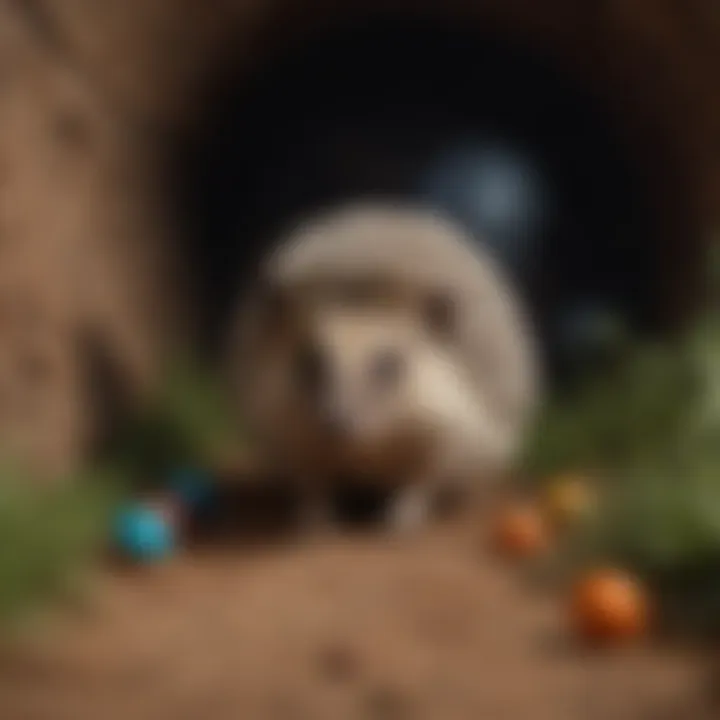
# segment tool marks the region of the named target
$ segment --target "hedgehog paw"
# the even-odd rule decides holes
[[[408,534],[419,530],[426,525],[431,513],[431,495],[425,487],[412,487],[402,491],[389,505],[386,516],[386,525],[394,534]]]
[[[301,536],[308,539],[319,539],[333,535],[337,528],[337,523],[330,502],[324,499],[319,499],[314,497],[305,501],[300,509],[299,528]]]

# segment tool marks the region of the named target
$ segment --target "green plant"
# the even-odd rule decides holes
[[[17,466],[6,463],[0,472],[0,547],[4,548],[0,556],[0,623],[6,623],[66,588],[77,572],[85,567],[104,546],[112,510],[126,485],[119,473],[108,470],[98,470],[60,482],[50,488],[39,489],[37,483]]]
[[[198,363],[181,358],[166,372],[165,381],[150,403],[118,433],[101,467],[89,470],[76,477],[62,479],[50,487],[38,488],[38,483],[16,464],[5,463],[0,469],[0,622],[11,619],[66,588],[75,573],[85,568],[105,545],[113,511],[122,496],[147,480],[157,482],[167,470],[182,463],[210,463],[238,443],[234,423],[221,388],[210,373]]]
[[[635,345],[624,359],[603,376],[548,407],[524,458],[528,471],[540,476],[570,468],[595,471],[601,480],[601,504],[591,521],[576,530],[576,536],[562,547],[550,569],[562,575],[589,563],[613,563],[626,566],[645,578],[657,594],[666,620],[684,629],[720,632],[720,407],[720,308],[711,306],[681,342],[673,344]]]
[[[560,398],[547,407],[539,421],[524,458],[524,467],[531,475],[544,475],[569,468],[604,469],[622,468],[659,448],[675,442],[681,437],[694,412],[693,402],[701,392],[701,378],[695,367],[680,354],[660,347],[650,346],[634,350],[610,372],[589,382],[568,397]]]
[[[210,464],[237,448],[241,439],[223,387],[211,372],[196,361],[181,357],[168,370],[165,381],[159,391],[141,412],[135,416],[117,438],[111,453],[132,473],[145,475],[162,474],[181,463]]]

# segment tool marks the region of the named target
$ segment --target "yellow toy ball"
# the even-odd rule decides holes
[[[579,474],[567,474],[557,478],[548,485],[545,494],[545,504],[546,511],[552,523],[563,526],[571,523],[582,517],[586,517],[591,511],[595,504],[595,494],[588,479],[584,476]]]

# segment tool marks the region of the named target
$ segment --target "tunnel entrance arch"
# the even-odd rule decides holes
[[[206,311],[203,326],[206,347],[218,347],[242,283],[279,235],[297,220],[324,205],[367,198],[429,202],[486,241],[515,278],[539,322],[550,350],[556,347],[565,313],[586,304],[615,311],[646,330],[658,323],[657,233],[648,190],[630,152],[598,95],[581,86],[549,56],[510,39],[450,21],[440,22],[431,17],[388,13],[337,24],[280,53],[245,83],[228,84],[209,106],[182,177],[193,267],[200,269],[199,288]]]

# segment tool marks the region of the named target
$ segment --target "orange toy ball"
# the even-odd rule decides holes
[[[573,588],[571,600],[571,616],[577,632],[585,639],[596,643],[613,644],[630,640],[641,635],[646,631],[649,620],[649,604],[643,588],[635,578],[617,569],[600,569],[592,572],[582,578]]]
[[[493,530],[493,543],[496,549],[505,556],[514,557],[529,557],[537,555],[548,548],[548,530],[542,514],[539,509],[530,504],[505,508],[497,518]]]

